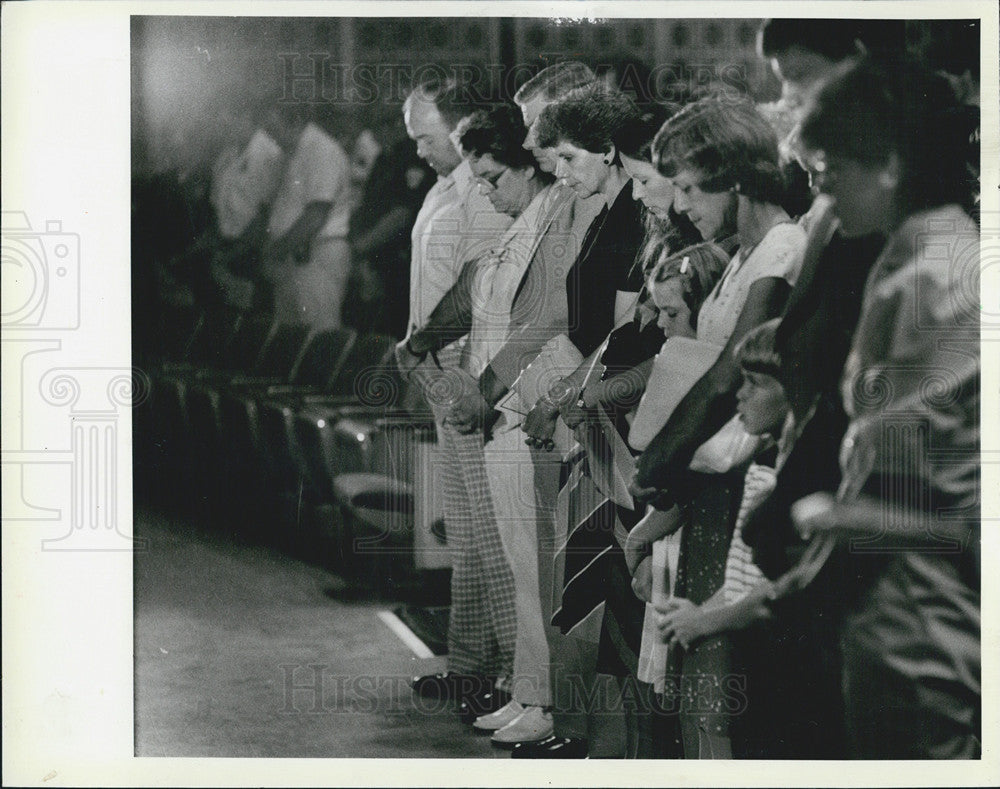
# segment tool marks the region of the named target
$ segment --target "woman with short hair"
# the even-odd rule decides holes
[[[625,565],[614,532],[625,533],[634,504],[621,484],[617,498],[606,483],[615,467],[606,435],[596,423],[579,427],[575,433],[582,443],[575,451],[564,426],[555,434],[560,414],[568,427],[579,424],[571,416],[588,380],[594,380],[611,330],[632,318],[643,284],[642,266],[635,264],[646,235],[642,206],[633,199],[631,184],[614,143],[614,135],[624,126],[639,122],[643,116],[630,97],[597,83],[573,91],[560,101],[545,108],[538,119],[536,131],[539,144],[552,150],[557,158],[556,174],[582,198],[601,194],[606,205],[587,231],[580,253],[566,277],[568,332],[561,363],[547,380],[558,379],[530,412],[523,427],[534,447],[551,449],[558,440],[561,452],[568,452],[569,481],[559,493],[556,545],[567,545],[557,556],[554,577],[556,607],[552,622],[564,633],[597,638],[597,626],[601,626],[598,671],[622,677],[634,676],[643,611],[632,597],[630,607],[602,617],[601,610],[612,588],[608,578],[618,564]],[[632,756],[639,752],[634,721],[630,721],[626,754]],[[614,643],[608,633],[609,617],[622,626],[613,630],[627,635]],[[659,123],[647,131],[651,140]],[[575,544],[584,537],[587,545]]]
[[[639,457],[632,489],[664,511],[676,504],[688,506],[674,593],[696,605],[710,598],[722,585],[728,548],[740,501],[743,479],[738,469],[715,473],[695,473],[687,470],[696,449],[718,432],[735,414],[735,396],[741,377],[733,351],[748,331],[779,314],[801,266],[806,236],[780,205],[785,192],[775,131],[750,102],[709,98],[690,104],[666,123],[654,142],[653,157],[658,170],[674,182],[674,208],[691,220],[706,240],[735,234],[738,249],[698,314],[697,340],[719,348],[717,359],[679,402],[667,422]],[[684,752],[687,758],[726,758],[743,755],[738,720],[727,708],[733,702],[726,678],[731,672],[728,638],[722,635],[671,651],[672,674],[680,676],[680,715]]]

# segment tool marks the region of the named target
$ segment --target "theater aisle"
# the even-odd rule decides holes
[[[414,699],[406,682],[411,676],[443,668],[443,658],[419,658],[378,615],[390,606],[366,602],[344,603],[324,593],[339,583],[338,576],[267,549],[243,545],[155,513],[136,511],[136,535],[147,540],[145,550],[135,555],[136,753],[140,756],[300,757],[508,757],[483,738],[474,736],[442,702]]]

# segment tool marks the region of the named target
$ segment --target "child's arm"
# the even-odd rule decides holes
[[[723,632],[741,630],[771,617],[770,611],[764,602],[770,598],[771,586],[770,582],[763,582],[750,591],[742,600],[732,604],[724,604],[724,595],[721,589],[702,605],[696,605],[687,600],[679,599],[672,600],[667,606],[657,607],[656,625],[661,637],[666,641],[674,641],[687,648],[701,639]]]

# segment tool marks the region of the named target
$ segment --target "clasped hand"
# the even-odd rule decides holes
[[[462,396],[450,409],[445,419],[445,423],[455,428],[459,433],[470,434],[483,427],[491,408],[477,387]]]
[[[629,492],[638,503],[648,504],[660,510],[668,510],[675,504],[674,500],[670,497],[669,492],[655,485],[645,486],[638,481],[639,477],[638,471],[636,471],[631,480],[628,488]]]
[[[407,339],[395,344],[393,351],[395,362],[401,374],[407,376],[422,362],[424,357],[413,353],[410,349]]]
[[[525,442],[528,446],[550,452],[554,447],[553,437],[555,432],[556,420],[559,414],[558,408],[543,397],[535,405],[528,414],[522,427],[523,431],[528,437]]]
[[[656,605],[654,619],[658,632],[665,643],[677,644],[687,649],[703,636],[700,628],[701,608],[686,598],[671,598],[668,602],[662,605]]]
[[[835,498],[827,492],[816,492],[796,501],[791,508],[791,515],[797,530],[803,539],[808,539],[817,533],[828,532],[837,528],[838,522],[834,515]]]

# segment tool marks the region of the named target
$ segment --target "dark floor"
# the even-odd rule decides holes
[[[343,584],[336,575],[265,548],[242,544],[155,512],[136,510],[135,534],[146,540],[146,550],[135,557],[135,747],[137,756],[308,757],[507,757],[507,753],[491,746],[488,739],[474,736],[444,703],[413,698],[407,683],[410,676],[444,668],[444,658],[418,658],[378,615],[392,605],[336,600],[327,592]]]

